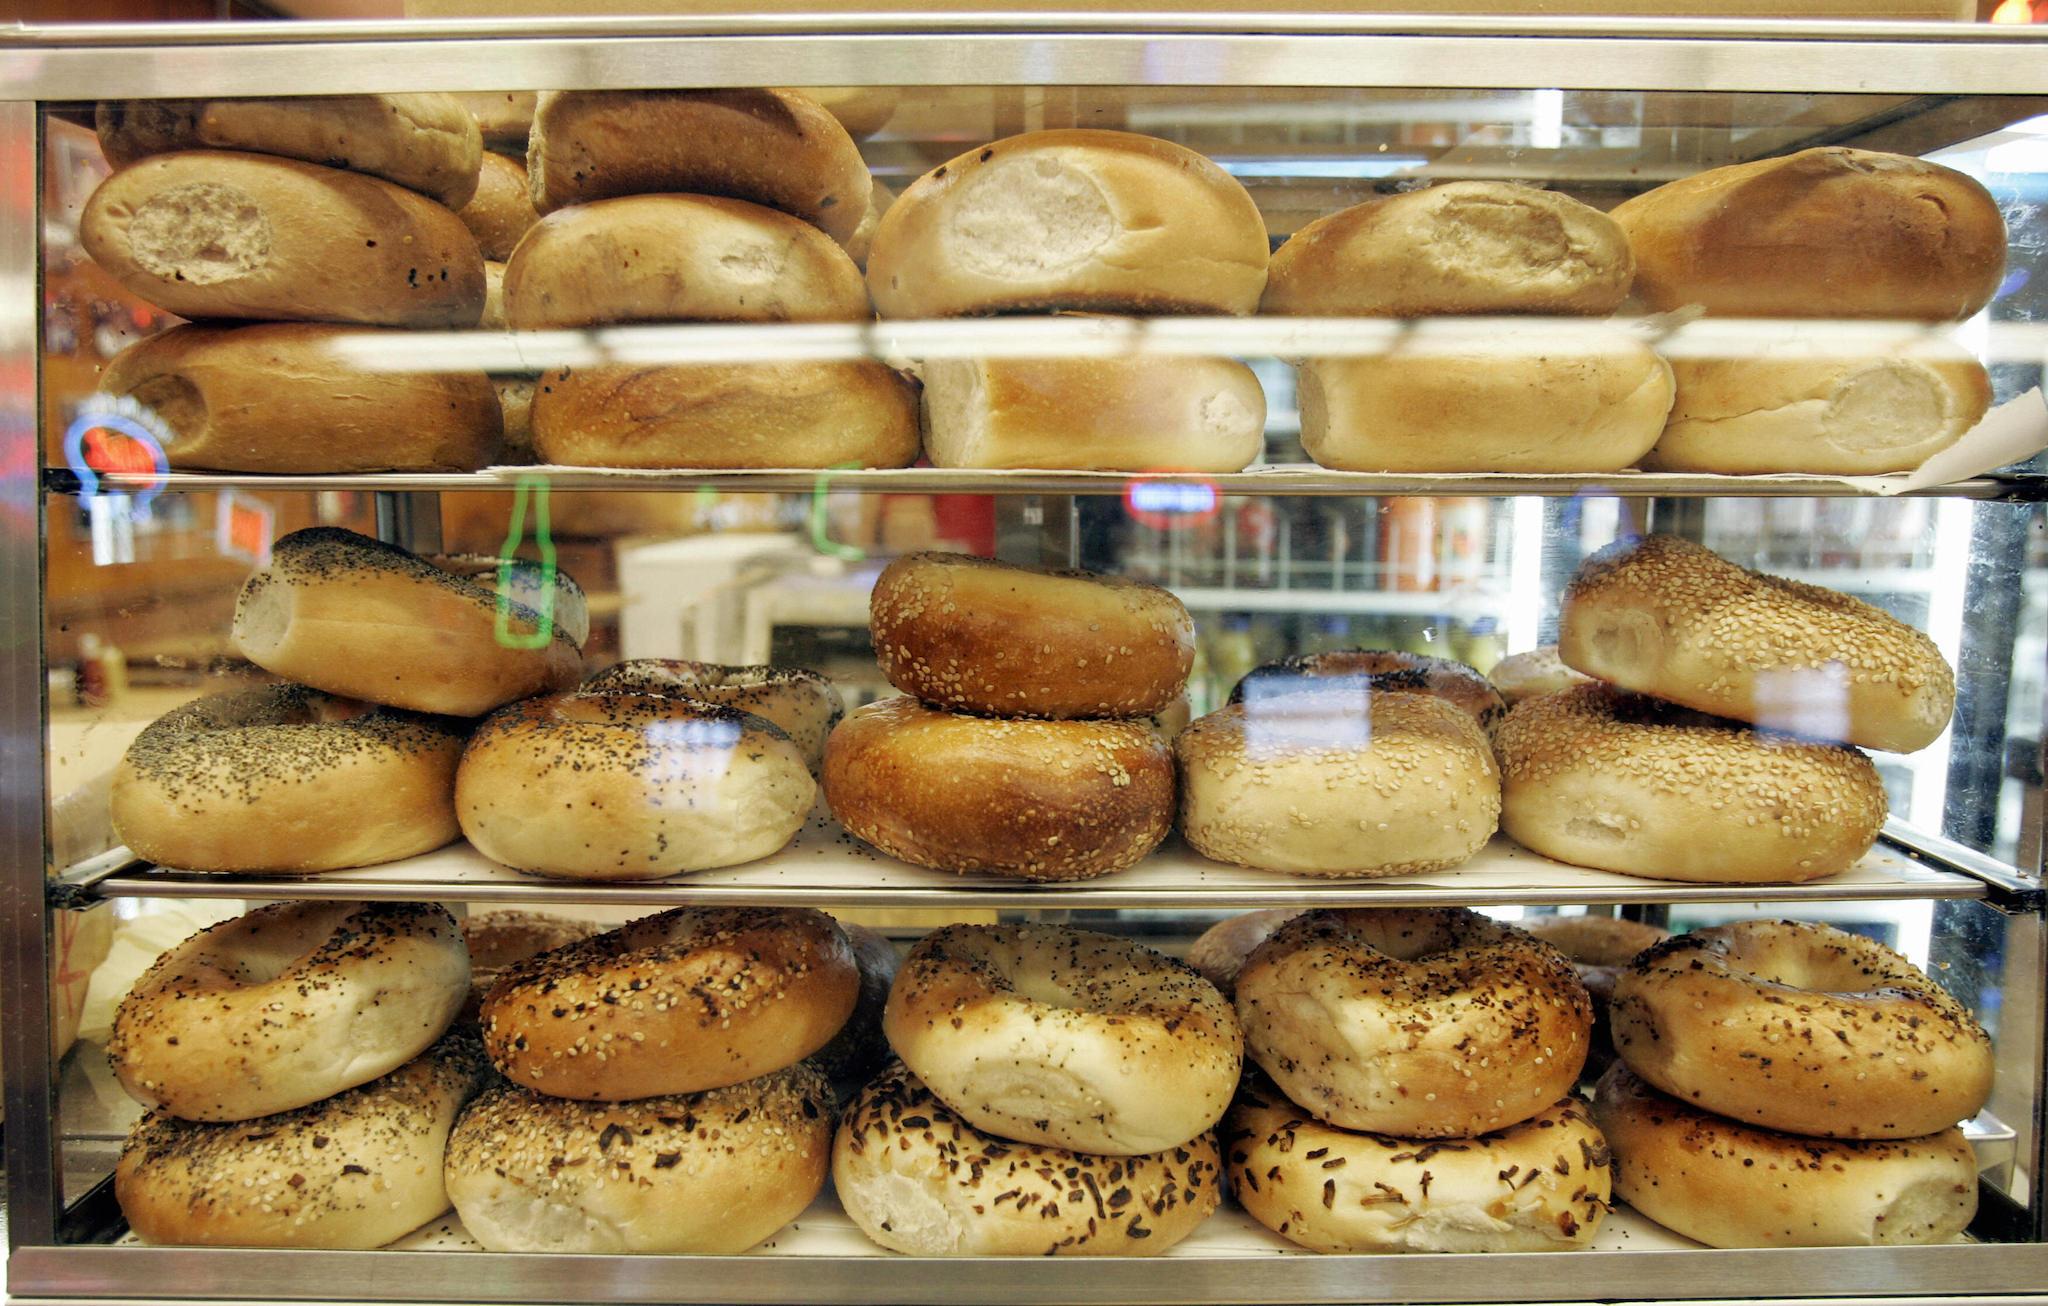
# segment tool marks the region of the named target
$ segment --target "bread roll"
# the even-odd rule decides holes
[[[515,151],[524,157],[538,95],[533,91],[455,92],[454,97],[472,117],[480,131],[484,145],[489,148]]]
[[[501,407],[489,379],[483,372],[369,372],[337,355],[331,346],[337,336],[361,335],[361,328],[287,323],[232,327],[180,326],[131,346],[115,358],[100,378],[103,393],[134,397],[170,431],[164,448],[172,468],[269,473],[334,474],[386,471],[470,471],[489,465],[498,455],[502,437]]]
[[[230,150],[275,155],[376,176],[423,193],[453,210],[468,203],[475,189],[482,142],[475,123],[456,96],[426,93],[246,99],[143,100],[101,102],[95,118],[102,151],[118,169],[147,156],[191,149]]]
[[[824,107],[800,93],[772,89],[661,91],[569,91],[541,93],[535,112],[527,158],[534,205],[543,214],[565,206],[631,194],[684,193],[732,197],[778,209],[818,228],[842,245],[851,238],[865,211],[873,179],[850,135]]]
[[[521,236],[540,219],[531,202],[525,167],[518,161],[496,153],[484,153],[472,196],[456,213],[476,238],[484,259],[499,262],[508,259]]]
[[[336,322],[421,328],[470,328],[479,322],[485,300],[484,266],[474,238],[452,211],[407,189],[369,176],[277,157],[213,151],[185,151],[146,158],[113,174],[94,191],[80,221],[80,240],[92,258],[133,293],[178,316]]]
[[[874,239],[867,275],[877,306],[885,318],[934,317],[1055,309],[1151,313],[1176,312],[1246,314],[1255,311],[1267,277],[1268,243],[1264,220],[1244,187],[1212,161],[1175,143],[1130,133],[1077,129],[1027,133],[957,156],[912,184],[883,217]]]
[[[917,388],[894,369],[870,360],[565,368],[543,374],[531,404],[532,443],[539,461],[564,465],[633,468],[751,468],[906,467],[919,456]]]
[[[1982,419],[1992,399],[1985,367],[1959,349],[1924,347],[1880,357],[1831,357],[1819,341],[1767,347],[1757,358],[1674,358],[1676,399],[1665,430],[1642,464],[1653,470],[1740,474],[1753,473],[1876,474],[1909,471],[1955,442]]]
[[[1603,326],[1551,326],[1517,328],[1488,325],[1485,336],[1451,340],[1407,337],[1384,355],[1309,360],[1298,371],[1302,446],[1321,466],[1350,471],[1425,473],[1472,472],[1550,473],[1615,471],[1633,465],[1656,443],[1674,396],[1671,367],[1631,335]]]
[[[1652,312],[1698,304],[1712,315],[1960,320],[1987,304],[2002,278],[2008,237],[1998,204],[1979,182],[1955,170],[1918,158],[1837,147],[1821,147],[1782,157],[1712,169],[1662,186],[1624,202],[1610,214],[1628,236],[1637,264],[1634,295]]]
[[[1237,472],[1256,460],[1263,450],[1266,403],[1258,378],[1243,363],[1223,358],[1107,357],[1083,359],[930,360],[921,367],[927,452],[934,466],[983,469],[1035,468],[1067,470]]]
[[[1272,315],[1421,317],[1434,315],[1526,313],[1605,316],[1626,298],[1635,268],[1626,238],[1614,221],[1598,210],[1562,195],[1512,183],[1462,180],[1368,200],[1311,222],[1297,231],[1275,252],[1261,311]]]
[[[844,251],[804,223],[753,203],[701,196],[648,195],[584,204],[548,215],[523,238],[507,265],[504,288],[506,323],[518,329],[578,327],[627,322],[730,321],[861,321],[871,314],[859,271]]]

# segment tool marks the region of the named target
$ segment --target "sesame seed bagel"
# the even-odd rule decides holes
[[[1992,1041],[1966,1008],[1902,956],[1876,941],[1825,925],[1784,921],[1750,921],[1679,935],[1637,956],[1617,979],[1610,1014],[1617,1051],[1641,1077],[1685,1102],[1752,1125],[1818,1137],[1898,1139],[1931,1135],[1977,1113],[1989,1098],[1993,1075]]]
[[[847,1212],[869,1238],[892,1251],[925,1256],[1158,1255],[1175,1245],[1218,1208],[1220,1165],[1214,1137],[1207,1133],[1147,1156],[1104,1156],[1009,1140],[980,1131],[945,1104],[899,1062],[891,1065],[857,1097],[841,1120],[833,1148],[833,1184]]]
[[[159,957],[117,1007],[107,1048],[114,1075],[135,1100],[187,1121],[238,1121],[303,1107],[385,1074],[423,1052],[450,1027],[469,992],[469,962],[459,931],[446,909],[425,903],[277,902],[201,931]]]
[[[1225,919],[1208,929],[1191,944],[1186,954],[1186,962],[1227,997],[1234,995],[1237,976],[1250,953],[1284,923],[1302,913],[1299,908],[1275,908],[1246,913]]]
[[[1031,881],[1070,881],[1092,878],[1131,867],[1155,849],[1172,827],[1175,774],[1170,747],[1143,721],[1046,721],[974,717],[931,708],[908,696],[894,696],[858,709],[839,724],[827,742],[823,771],[824,792],[832,813],[846,830],[890,855],[932,869],[988,873]]]
[[[494,594],[501,592],[513,603],[544,616],[563,631],[579,649],[587,642],[589,633],[587,599],[579,584],[565,572],[554,568],[550,577],[548,567],[530,560],[483,554],[424,554],[421,559],[442,570],[479,585]],[[552,591],[552,608],[547,606],[550,587]]]
[[[471,992],[459,1019],[471,1023],[478,1021],[482,1001],[510,966],[532,956],[580,941],[600,931],[594,923],[533,912],[502,910],[470,916],[459,924],[471,963]]]
[[[829,1090],[815,1068],[800,1064],[739,1084],[699,1093],[621,1102],[582,1102],[553,1098],[502,1083],[480,1096],[462,1116],[448,1144],[445,1169],[448,1193],[468,1232],[488,1250],[501,1252],[738,1254],[754,1246],[798,1216],[823,1188],[829,1162],[832,1124]]]
[[[1651,1088],[1624,1063],[1616,1062],[1598,1085],[1592,1113],[1612,1149],[1614,1193],[1643,1215],[1687,1237],[1717,1248],[1798,1247],[1941,1243],[1956,1240],[1970,1224],[1978,1205],[1977,1161],[1959,1127],[1915,1139],[1858,1141],[1824,1140],[1751,1127],[1684,1104]]]
[[[1899,752],[1912,752],[1934,741],[1948,725],[1955,701],[1954,673],[1929,637],[1868,603],[1833,591],[1742,569],[1689,540],[1657,535],[1616,542],[1587,559],[1565,591],[1560,615],[1559,654],[1573,669],[1636,691],[1797,736]]]
[[[573,686],[581,674],[581,652],[559,622],[546,630],[538,614],[508,597],[502,602],[494,590],[447,572],[393,545],[338,528],[317,527],[291,533],[274,544],[270,563],[246,581],[237,600],[233,631],[234,645],[253,662],[278,675],[337,694],[419,711],[475,717],[511,700]]]
[[[506,1078],[547,1095],[593,1101],[620,1101],[721,1088],[783,1069],[821,1049],[854,1011],[860,979],[847,937],[829,916],[804,908],[677,908],[519,962],[508,969],[482,1005],[485,1048]]]
[[[1569,688],[1588,681],[1589,677],[1563,664],[1555,645],[1546,645],[1536,649],[1510,655],[1495,664],[1488,674],[1489,681],[1510,708],[1524,699]]]
[[[644,880],[752,861],[782,850],[800,829],[817,793],[801,752],[775,724],[744,712],[656,694],[578,692],[518,701],[497,711],[479,727],[462,757],[456,778],[455,807],[463,832],[480,853],[511,867],[555,878],[606,881]]]
[[[1502,828],[1525,847],[1565,862],[1658,879],[1711,883],[1799,882],[1840,873],[1871,848],[1889,810],[1883,784],[1869,758],[1852,748],[1783,739],[1602,684],[1590,684],[1524,701],[1512,710],[1493,736],[1503,779]]]
[[[392,1242],[449,1209],[442,1173],[444,1152],[459,1110],[481,1087],[490,1072],[473,1037],[449,1036],[421,1055],[373,1081],[294,1110],[234,1123],[196,1123],[154,1111],[136,1124],[122,1150],[114,1175],[115,1196],[132,1230],[146,1242],[159,1244],[368,1250]]]
[[[1115,936],[1051,925],[993,926],[955,925],[931,933],[911,950],[892,988],[883,1023],[889,1042],[911,1071],[971,1125],[1004,1138],[1104,1155],[1134,1156],[1182,1145],[1211,1128],[1227,1108],[1242,1066],[1242,1039],[1228,1000],[1189,967],[1151,949]]]
[[[184,871],[309,873],[380,863],[429,851],[455,839],[454,776],[468,723],[356,702],[296,685],[270,685],[202,697],[174,709],[138,733],[115,772],[110,795],[115,836],[138,857]]]
[[[1539,1115],[1571,1090],[1584,1061],[1591,1022],[1591,1002],[1562,954],[1534,937],[1465,908],[1316,910],[1294,918],[1253,951],[1237,977],[1236,1004],[1249,1055],[1293,1102],[1335,1127],[1418,1138],[1468,1136],[1500,1129]]]
[[[617,664],[587,679],[583,687],[586,692],[599,690],[675,696],[697,702],[733,708],[765,718],[783,730],[802,753],[814,775],[821,764],[826,738],[845,713],[843,698],[829,679],[811,670],[796,667],[742,666],[670,659],[631,659]]]
[[[893,686],[937,706],[978,713],[1067,719],[1146,716],[1167,706],[1183,690],[1194,661],[1194,622],[1182,602],[1163,589],[1125,578],[1074,571],[1047,571],[963,555],[925,552],[901,557],[883,570],[871,594],[871,628],[879,667]]]
[[[1420,693],[1442,698],[1472,716],[1482,728],[1489,728],[1507,709],[1502,697],[1486,677],[1465,664],[1448,659],[1395,651],[1355,649],[1296,655],[1259,665],[1238,681],[1227,700],[1233,704],[1309,689],[1341,690],[1365,696],[1389,693]]]
[[[1218,861],[1324,877],[1380,877],[1436,870],[1460,864],[1482,848],[1495,832],[1500,808],[1500,776],[1486,736],[1471,716],[1443,699],[1416,693],[1377,694],[1364,699],[1339,687],[1231,705],[1195,721],[1174,739],[1181,770],[1180,830],[1192,848]]]
[[[1527,1252],[1571,1250],[1590,1245],[1610,1206],[1609,1151],[1582,1102],[1567,1096],[1528,1120],[1474,1137],[1427,1141],[1341,1130],[1314,1120],[1256,1076],[1250,1076],[1226,1120],[1221,1139],[1233,1193],[1253,1218],[1300,1246],[1331,1253],[1428,1252]]]

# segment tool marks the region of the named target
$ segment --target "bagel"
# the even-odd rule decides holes
[[[564,632],[579,649],[589,640],[589,620],[586,596],[578,583],[565,571],[547,566],[524,559],[467,553],[422,555],[422,559],[438,569],[478,585],[496,595],[501,593],[513,604],[529,609]]]
[[[1238,681],[1227,698],[1230,705],[1308,689],[1338,689],[1364,697],[1386,693],[1419,693],[1441,698],[1471,715],[1482,728],[1490,728],[1507,709],[1502,697],[1486,677],[1467,665],[1448,659],[1395,651],[1354,649],[1298,654],[1257,666]]]
[[[1994,1056],[1989,1036],[1964,1006],[1902,956],[1874,940],[1824,925],[1781,921],[1751,921],[1679,935],[1637,956],[1617,977],[1610,1013],[1616,1049],[1638,1075],[1684,1102],[1751,1125],[1809,1136],[1860,1139],[1902,1139],[1934,1134],[1976,1114],[1990,1098]]]
[[[752,1248],[802,1213],[822,1189],[831,1156],[832,1106],[823,1077],[811,1066],[796,1065],[735,1085],[698,1093],[620,1102],[575,1102],[500,1083],[479,1097],[464,1114],[448,1143],[445,1168],[447,1190],[466,1230],[489,1251],[598,1254],[690,1253],[733,1255]]]
[[[1155,849],[1171,829],[1174,809],[1174,768],[1171,749],[1145,721],[1016,720],[962,715],[927,706],[908,696],[895,696],[861,707],[838,726],[827,741],[822,776],[826,802],[844,829],[891,856],[932,869],[987,873],[1030,881],[1069,881],[1093,878],[1132,867]]]
[[[1220,1201],[1220,1161],[1213,1136],[1205,1133],[1178,1146],[1145,1156],[1103,1156],[1008,1140],[981,1131],[944,1103],[899,1062],[892,1065],[856,1097],[840,1122],[833,1149],[833,1183],[846,1212],[871,1240],[892,1251],[925,1256],[1158,1255],[1175,1245],[1217,1209]]]
[[[1500,777],[1487,738],[1470,715],[1442,699],[1415,693],[1378,694],[1365,699],[1333,687],[1230,705],[1195,721],[1174,739],[1181,772],[1180,831],[1192,849],[1214,860],[1314,876],[1363,877],[1400,875],[1453,867],[1474,855],[1495,833],[1500,807]]]
[[[187,702],[144,728],[129,746],[112,779],[111,814],[115,835],[136,857],[189,871],[311,873],[391,861],[436,849],[458,836],[453,800],[455,769],[464,745],[465,723],[338,698],[296,685],[269,685],[212,695]]]
[[[484,145],[490,149],[510,149],[524,156],[537,98],[535,91],[452,92],[478,125]]]
[[[700,1091],[732,1085],[791,1066],[826,1045],[854,1011],[860,979],[848,938],[829,917],[810,909],[676,908],[513,964],[482,1004],[485,1047],[500,1071],[517,1084],[557,1097],[609,1102]]]
[[[1563,664],[1555,644],[1504,657],[1487,674],[1489,680],[1507,706],[1511,707],[1524,699],[1555,692],[1589,682],[1591,678]]]
[[[888,996],[900,963],[894,944],[877,931],[857,924],[838,922],[852,950],[860,980],[853,1012],[832,1038],[808,1059],[829,1082],[835,1102],[843,1107],[889,1057],[889,1049],[882,1025]]]
[[[1183,1145],[1211,1128],[1227,1108],[1242,1065],[1242,1045],[1236,1017],[1220,992],[1185,965],[1148,948],[1114,936],[1050,925],[947,926],[919,940],[899,970],[883,1020],[889,1043],[912,1073],[971,1126],[1006,1139],[1102,1155],[1137,1156]]]
[[[485,587],[449,574],[393,545],[335,527],[313,527],[288,534],[273,544],[270,564],[250,575],[237,598],[232,639],[242,655],[274,674],[334,693],[418,711],[475,717],[513,699],[569,688],[581,675],[581,653],[558,622],[543,624],[540,614]]]
[[[1810,1247],[1956,1242],[1974,1218],[1978,1203],[1977,1160],[1959,1128],[1916,1139],[1860,1141],[1820,1140],[1751,1127],[1684,1104],[1652,1089],[1624,1063],[1616,1062],[1598,1085],[1592,1113],[1612,1148],[1614,1193],[1643,1215],[1684,1236],[1717,1248]]]
[[[1785,740],[1603,684],[1588,684],[1518,703],[1493,735],[1503,780],[1502,829],[1529,849],[1561,861],[1656,879],[1710,883],[1802,882],[1842,872],[1870,850],[1887,816],[1884,784],[1868,757],[1848,747]]]
[[[1571,1250],[1589,1246],[1611,1206],[1608,1146],[1581,1101],[1567,1096],[1528,1120],[1474,1137],[1425,1141],[1341,1130],[1316,1121],[1252,1075],[1227,1118],[1219,1136],[1233,1193],[1252,1218],[1300,1246],[1326,1253],[1435,1252],[1530,1252]]]
[[[473,197],[457,207],[457,215],[476,238],[484,259],[501,264],[509,258],[521,237],[540,219],[532,204],[525,168],[520,162],[500,154],[483,153]]]
[[[1617,541],[1586,560],[1566,589],[1560,612],[1559,653],[1567,666],[1616,685],[1791,735],[1899,752],[1913,752],[1933,742],[1946,728],[1955,703],[1955,674],[1930,638],[1874,606],[1834,591],[1742,569],[1696,544],[1671,536],[1657,535]]]
[[[201,931],[161,956],[118,1004],[106,1050],[114,1073],[130,1097],[181,1119],[213,1122],[246,1120],[309,1105],[386,1074],[429,1048],[451,1026],[469,992],[469,962],[458,928],[446,909],[425,903],[277,902]]]
[[[896,559],[877,578],[870,600],[870,622],[878,665],[892,685],[935,706],[986,714],[1064,718],[1147,716],[1160,710],[1180,694],[1192,669],[1195,647],[1194,622],[1182,602],[1164,589],[1122,577],[1031,568],[958,554],[920,552]]]
[[[1236,980],[1246,959],[1253,950],[1283,924],[1302,913],[1300,908],[1274,908],[1237,915],[1218,922],[1197,938],[1186,952],[1186,962],[1227,997],[1234,996]]]
[[[482,1001],[510,966],[533,956],[586,939],[599,930],[596,924],[546,914],[502,909],[468,917],[459,924],[471,964],[471,992],[459,1019],[472,1023],[478,1020]]]
[[[801,752],[777,726],[752,714],[661,695],[579,692],[522,700],[504,707],[483,722],[464,751],[456,776],[455,809],[464,834],[484,856],[516,869],[562,879],[605,881],[645,880],[755,861],[784,849],[802,826],[818,793]]]
[[[1620,971],[1638,953],[1670,936],[1668,930],[1631,920],[1590,914],[1579,916],[1548,916],[1524,923],[1524,929],[1560,950],[1572,964],[1591,1001],[1594,1016],[1587,1061],[1581,1073],[1582,1082],[1597,1079],[1615,1059],[1609,1008]]]
[[[901,101],[902,91],[895,87],[859,86],[804,87],[802,93],[830,113],[853,138],[861,139],[872,135],[886,125]]]
[[[843,699],[830,680],[816,672],[798,667],[740,666],[690,661],[646,658],[625,660],[587,679],[582,692],[619,692],[672,696],[695,702],[735,709],[764,718],[781,729],[804,756],[814,775],[821,764],[826,739],[845,714]]]
[[[144,1241],[152,1244],[369,1250],[389,1244],[449,1209],[442,1171],[443,1156],[459,1110],[482,1088],[490,1069],[472,1037],[453,1036],[378,1079],[294,1110],[233,1123],[192,1123],[157,1110],[138,1122],[123,1147],[114,1172],[114,1192],[129,1228]]]
[[[1431,1139],[1488,1133],[1531,1119],[1571,1092],[1586,1056],[1592,1013],[1587,993],[1560,952],[1532,936],[1464,908],[1315,910],[1287,922],[1250,954],[1237,978],[1236,1006],[1250,1056],[1287,1096],[1317,1118],[1340,1128]]]
[[[912,183],[882,217],[873,239],[866,275],[877,307],[884,318],[939,317],[1058,309],[1106,312],[1251,314],[1266,283],[1269,248],[1265,221],[1244,186],[1211,160],[1178,144],[1134,133],[1070,128],[1015,135],[957,156]]]

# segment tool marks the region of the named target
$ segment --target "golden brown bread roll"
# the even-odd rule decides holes
[[[484,259],[500,263],[508,259],[523,234],[540,220],[532,205],[525,169],[520,162],[496,153],[484,153],[472,197],[457,210],[457,215],[475,236]]]

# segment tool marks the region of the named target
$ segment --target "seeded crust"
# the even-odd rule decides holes
[[[112,778],[111,817],[117,838],[139,857],[178,869],[215,872],[311,873],[394,860],[440,847],[455,838],[454,775],[466,732],[466,722],[357,703],[296,685],[272,685],[207,696],[182,705],[144,728],[130,746]]]
[[[1566,1251],[1590,1246],[1611,1206],[1611,1159],[1605,1139],[1578,1098],[1566,1097],[1521,1123],[1474,1137],[1425,1141],[1337,1129],[1312,1119],[1255,1073],[1247,1079],[1220,1135],[1233,1194],[1255,1219],[1300,1246],[1327,1253]]]
[[[1889,810],[1882,782],[1868,757],[1852,748],[1787,740],[1601,684],[1590,684],[1520,702],[1495,732],[1494,741],[1503,774],[1503,830],[1533,851],[1571,863],[1658,879],[1712,883],[1800,882],[1840,873],[1870,850]]]
[[[1974,1217],[1978,1202],[1977,1161],[1960,1128],[1900,1141],[1836,1141],[1797,1136],[1745,1125],[1689,1106],[1654,1090],[1619,1061],[1602,1077],[1592,1111],[1612,1149],[1614,1194],[1646,1217],[1714,1248],[1803,1247],[1943,1243],[1957,1240]]]
[[[117,1007],[107,1048],[110,1065],[125,1090],[138,1101],[189,1121],[237,1121],[303,1107],[385,1074],[431,1046],[452,1024],[469,991],[469,959],[452,916],[440,906],[412,903],[288,902],[269,905],[200,932],[159,957]]]
[[[1186,962],[1228,998],[1234,995],[1237,976],[1250,953],[1283,924],[1302,913],[1299,908],[1274,908],[1246,913],[1226,919],[1211,927],[1195,940],[1186,953]]]
[[[802,1212],[823,1188],[829,1162],[832,1122],[829,1088],[814,1067],[799,1064],[737,1085],[699,1093],[600,1103],[566,1101],[501,1083],[480,1096],[458,1122],[446,1152],[448,1192],[467,1230],[490,1251],[738,1254],[760,1243]]]
[[[471,962],[471,992],[458,1021],[471,1024],[479,1020],[482,1001],[510,966],[540,953],[587,939],[600,930],[596,924],[542,913],[503,909],[467,917],[459,925]]]
[[[1331,878],[1384,877],[1442,869],[1462,863],[1483,847],[1495,832],[1500,810],[1500,780],[1492,749],[1472,716],[1436,696],[1411,693],[1377,694],[1364,701],[1339,686],[1229,706],[1195,721],[1174,740],[1181,773],[1180,828],[1191,848],[1217,861]]]
[[[1587,683],[1588,677],[1564,665],[1554,644],[1505,657],[1488,672],[1488,679],[1509,708],[1525,699]]]
[[[618,663],[584,681],[583,692],[614,691],[672,696],[761,716],[782,729],[803,754],[814,776],[821,767],[825,740],[845,714],[844,700],[828,678],[814,671],[796,667],[743,666],[670,659],[632,659]]]
[[[1175,773],[1170,749],[1145,721],[1045,721],[974,717],[930,708],[907,696],[896,696],[859,708],[827,740],[823,772],[824,793],[834,815],[847,831],[892,856],[921,866],[1047,882],[1088,879],[1127,869],[1154,850],[1172,827]]]
[[[1553,946],[1464,908],[1317,910],[1294,918],[1253,951],[1237,978],[1236,1005],[1248,1053],[1286,1095],[1321,1120],[1339,1127],[1422,1139],[1475,1135],[1533,1118],[1570,1091],[1584,1062],[1592,1015],[1589,998],[1565,958]]]
[[[1126,939],[1058,925],[955,926],[930,933],[911,950],[892,989],[883,1025],[891,1045],[915,1074],[974,1127],[1014,1140],[1107,1155],[1140,1155],[1185,1143],[1213,1126],[1227,1107],[1242,1065],[1242,1042],[1236,1016],[1218,990],[1184,964]]]
[[[494,595],[498,592],[501,571],[508,581],[507,596],[511,602],[538,614],[542,606],[540,595],[546,572],[543,564],[532,560],[477,553],[421,555],[421,560],[441,570],[474,583]],[[566,571],[555,569],[552,579],[554,597],[550,617],[579,649],[588,641],[589,625],[586,594]]]
[[[1242,677],[1229,694],[1228,703],[1235,704],[1308,689],[1341,689],[1364,698],[1384,693],[1420,693],[1441,698],[1471,715],[1483,729],[1490,729],[1506,711],[1506,704],[1491,683],[1473,668],[1452,660],[1396,651],[1353,649],[1294,655],[1260,665]]]
[[[1559,652],[1564,663],[1591,676],[1704,711],[1803,737],[1907,753],[1925,747],[1945,730],[1955,703],[1954,672],[1929,637],[1863,601],[1815,586],[1744,570],[1689,541],[1657,535],[1616,542],[1587,559],[1565,592],[1560,615]]]
[[[1165,590],[1126,578],[1073,571],[1045,571],[959,554],[924,552],[901,557],[883,570],[871,594],[870,623],[878,664],[892,685],[937,707],[987,714],[1065,719],[1145,716],[1161,710],[1183,690],[1194,661],[1194,624],[1183,603]]]
[[[482,1005],[485,1046],[499,1070],[516,1083],[553,1096],[593,1101],[619,1101],[723,1087],[782,1069],[820,1050],[837,1032],[855,1008],[860,979],[850,942],[830,917],[809,909],[677,908],[512,965]]]
[[[299,1109],[236,1123],[192,1123],[156,1111],[138,1121],[123,1148],[115,1172],[115,1194],[133,1232],[154,1244],[316,1248],[368,1250],[389,1243],[446,1211],[450,1202],[441,1175],[443,1155],[458,1111],[483,1085],[490,1072],[473,1035],[451,1034],[422,1055],[376,1080]]]
[[[1173,1247],[1216,1210],[1220,1200],[1220,1163],[1213,1134],[1204,1133],[1182,1145],[1141,1156],[1103,1156],[1013,1141],[979,1131],[949,1108],[899,1062],[891,1065],[858,1096],[840,1123],[833,1151],[833,1181],[847,1212],[871,1239],[887,1249],[914,1255],[1013,1256],[1042,1255],[1158,1255]]]
[[[1931,1135],[1973,1115],[1988,1101],[1993,1075],[1992,1041],[1966,1008],[1898,953],[1870,939],[1820,924],[1750,921],[1675,937],[1639,955],[1617,978],[1610,1014],[1617,1049],[1639,1076],[1686,1102],[1748,1124],[1819,1137],[1896,1139]]]

